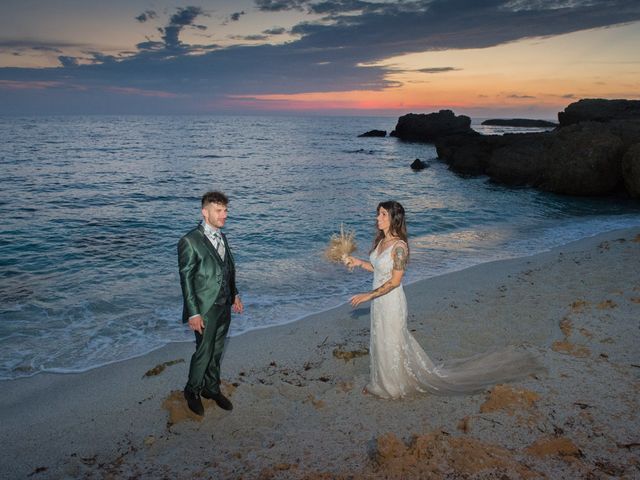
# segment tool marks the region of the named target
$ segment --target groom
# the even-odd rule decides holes
[[[231,308],[237,313],[242,313],[243,305],[236,289],[234,261],[225,236],[221,231],[227,217],[228,198],[222,192],[212,191],[204,194],[201,201],[203,220],[200,225],[181,238],[178,244],[179,273],[184,302],[183,319],[195,333],[196,341],[196,350],[191,359],[188,380],[184,390],[184,395],[189,408],[199,416],[204,415],[204,408],[200,396],[215,401],[221,409],[232,410],[232,403],[220,392],[220,363],[231,318]]]

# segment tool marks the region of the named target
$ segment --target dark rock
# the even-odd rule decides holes
[[[633,145],[640,142],[640,118],[637,119],[627,120],[615,120],[607,123],[602,127],[608,129],[622,140],[625,151]]]
[[[629,148],[623,157],[622,162],[622,170],[623,180],[627,191],[633,198],[640,198],[640,143],[637,143]]]
[[[546,170],[539,188],[560,194],[591,196],[612,194],[620,190],[622,186],[621,158],[623,154],[623,144],[622,140],[600,124],[593,122],[586,122],[561,129],[553,136],[545,149]]]
[[[509,126],[527,128],[533,128],[556,127],[558,126],[558,124],[550,121],[535,119],[489,119],[482,122],[481,125],[500,126]]]
[[[513,186],[531,186],[552,192],[569,195],[592,196],[615,195],[626,192],[633,197],[640,198],[640,101],[616,100],[582,100],[570,105],[559,115],[561,126],[552,131],[538,133],[498,135],[453,135],[438,139],[435,143],[438,157],[446,162],[453,171],[466,176],[488,175],[492,181]]]
[[[564,111],[558,113],[559,122],[561,127],[587,121],[608,122],[616,120],[640,119],[640,100],[629,100],[583,99],[569,105]]]
[[[385,130],[372,130],[365,133],[358,135],[358,137],[385,137],[387,133]]]
[[[428,168],[429,165],[419,159],[415,159],[410,166],[410,168],[417,171],[422,170],[426,168]]]
[[[550,132],[485,136],[471,136],[463,135],[448,137],[435,143],[438,156],[446,162],[453,171],[466,176],[488,175],[492,181],[513,186],[531,186],[557,193],[572,195],[606,195],[620,192],[622,185],[621,157],[624,150],[624,142],[606,125],[595,123],[585,123]]]
[[[545,156],[545,152],[548,136],[543,133],[532,134],[510,135],[499,137],[494,141],[494,148],[489,157],[486,168],[486,173],[493,181],[512,186],[537,186],[541,184],[548,166]]]
[[[450,169],[464,176],[474,176],[485,174],[491,154],[502,137],[495,135],[489,136],[479,135],[457,135],[444,138],[436,142],[436,150],[439,158],[443,159],[448,164]]]
[[[441,110],[437,113],[423,114],[415,114],[411,113],[400,117],[394,130],[390,135],[405,140],[414,141],[431,142],[450,135],[463,134],[471,134],[476,133],[470,127],[471,121],[469,117],[463,115],[457,116],[450,110]]]

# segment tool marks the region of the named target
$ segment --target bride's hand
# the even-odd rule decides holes
[[[357,263],[357,259],[349,255],[345,255],[342,260],[343,264],[349,268],[351,270],[355,267]]]
[[[362,294],[358,294],[351,297],[350,302],[353,307],[355,307],[364,302],[371,300],[371,295],[368,293],[360,293]]]

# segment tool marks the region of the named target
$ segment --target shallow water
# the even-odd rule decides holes
[[[176,246],[179,237],[198,224],[200,194],[209,189],[222,189],[231,199],[226,232],[238,264],[238,283],[247,311],[232,321],[232,334],[290,321],[344,302],[352,293],[369,289],[370,277],[324,261],[322,253],[330,235],[344,225],[356,231],[360,255],[366,257],[373,233],[376,204],[391,198],[404,204],[408,216],[411,252],[408,282],[492,260],[527,255],[598,232],[640,224],[640,207],[637,202],[562,197],[527,189],[504,188],[487,182],[485,178],[462,179],[438,162],[432,145],[401,142],[394,138],[360,138],[356,135],[372,129],[393,130],[396,117],[277,117],[226,116],[140,117],[0,117],[1,146],[0,211],[3,220],[0,246],[0,378],[13,378],[43,371],[72,372],[142,354],[172,341],[192,340],[192,334],[180,323],[181,297],[177,269]],[[416,157],[430,163],[430,168],[414,173],[408,166]],[[476,127],[486,133],[503,133],[505,128]]]

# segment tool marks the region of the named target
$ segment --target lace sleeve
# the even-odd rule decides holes
[[[402,241],[397,242],[392,251],[393,267],[394,270],[398,270],[405,271],[408,261],[408,249],[407,245]]]

